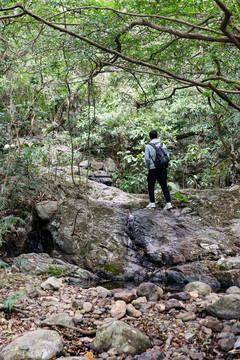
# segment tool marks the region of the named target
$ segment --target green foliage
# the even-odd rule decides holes
[[[63,0],[60,5],[56,0],[50,2],[33,0],[31,4],[31,11],[49,20],[61,24],[66,21],[70,35],[39,23],[28,15],[0,23],[1,33],[5,41],[0,44],[0,130],[2,135],[0,141],[1,194],[0,199],[0,234],[8,232],[25,219],[30,206],[21,207],[23,199],[32,196],[41,191],[40,175],[50,188],[54,185],[60,167],[78,166],[82,159],[94,157],[103,161],[108,155],[118,164],[118,170],[114,175],[114,184],[125,191],[138,193],[146,191],[146,170],[144,162],[144,151],[150,129],[157,129],[161,138],[170,152],[170,164],[168,173],[169,185],[173,191],[186,186],[203,188],[215,185],[217,177],[231,182],[230,176],[235,170],[234,163],[239,163],[239,152],[240,118],[239,111],[230,104],[238,102],[240,64],[237,48],[232,44],[216,41],[220,36],[221,10],[216,3],[209,0],[199,1],[116,1],[112,0],[90,1]],[[121,42],[121,54],[135,60],[131,62],[80,40],[77,36],[82,36],[113,51],[118,50]],[[233,13],[229,30],[238,21],[239,11],[234,5],[234,1],[226,0],[225,3]],[[182,31],[189,35],[200,34],[214,37],[214,41],[204,41],[181,36]],[[1,2],[0,16],[12,14],[11,9],[3,12],[2,8],[16,5],[15,0]],[[154,28],[140,23],[141,18],[156,24]],[[223,141],[228,145],[234,155],[226,153]],[[193,82],[200,82],[204,87],[192,88]],[[219,91],[214,93],[214,87],[219,88],[225,97],[219,97]],[[193,133],[192,137],[178,138],[187,133]],[[142,66],[139,61],[150,63],[150,67]],[[220,124],[217,129],[215,115],[219,117]],[[134,27],[133,20],[140,22]],[[126,12],[145,16],[139,17]],[[173,33],[164,31],[171,28]],[[205,88],[211,82],[212,87]],[[230,101],[224,101],[227,95]],[[161,65],[161,71],[156,69]]]
[[[175,192],[175,196],[178,197],[176,198],[182,202],[186,202],[190,199],[189,198],[185,196],[181,196],[183,195],[179,192]]]
[[[24,290],[18,290],[18,291],[14,293],[14,294],[10,296],[6,299],[0,300],[3,304],[5,307],[7,312],[11,313],[13,307],[19,299],[23,297],[24,295]]]
[[[7,269],[11,268],[10,267],[7,263],[0,259],[0,268]]]

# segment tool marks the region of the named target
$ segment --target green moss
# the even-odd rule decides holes
[[[111,273],[114,274],[118,273],[118,271],[116,267],[112,264],[103,264],[105,265],[100,265],[100,267],[101,267],[106,271]]]

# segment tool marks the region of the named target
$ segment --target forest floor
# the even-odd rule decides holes
[[[75,285],[71,285],[64,281],[60,289],[56,291],[52,290],[41,290],[41,284],[46,280],[46,276],[39,276],[20,273],[13,273],[9,270],[0,269],[0,295],[2,306],[6,307],[8,311],[2,309],[0,320],[0,350],[15,339],[23,334],[40,328],[57,330],[61,336],[64,343],[65,356],[83,356],[89,359],[109,359],[114,360],[125,359],[129,360],[135,358],[128,354],[117,354],[113,348],[108,352],[103,351],[97,354],[92,352],[91,345],[94,338],[94,332],[103,324],[112,319],[111,309],[116,301],[116,293],[126,293],[126,289],[120,289],[108,290],[101,286],[85,289]],[[121,320],[145,333],[153,342],[153,349],[159,353],[159,359],[240,359],[237,349],[227,348],[228,338],[225,343],[219,342],[233,325],[237,323],[237,320],[220,320],[208,315],[204,310],[206,305],[217,299],[221,294],[210,294],[202,297],[195,291],[187,295],[183,292],[172,294],[164,292],[163,298],[157,301],[151,301],[147,299],[141,299],[136,296],[133,302],[135,309],[139,311],[138,317],[130,316],[126,314],[122,316]],[[75,326],[78,330],[55,325],[51,326],[44,325],[44,321],[51,315],[65,312],[73,318]],[[155,359],[155,357],[143,357],[140,359]],[[136,289],[131,289],[135,295]],[[88,307],[83,306],[88,302]],[[126,296],[122,296],[126,301]]]

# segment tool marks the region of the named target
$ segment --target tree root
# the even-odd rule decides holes
[[[94,336],[96,334],[96,330],[87,330],[81,329],[77,327],[69,325],[59,324],[53,324],[45,323],[44,320],[41,324],[42,326],[46,325],[47,326],[59,326],[61,327],[70,329],[78,332],[84,335],[90,336]]]
[[[29,312],[28,312],[24,310],[20,307],[16,305],[14,305],[10,307],[4,304],[0,304],[0,311],[4,311],[5,312],[10,313],[14,311],[14,312],[18,312],[25,315],[29,315]]]

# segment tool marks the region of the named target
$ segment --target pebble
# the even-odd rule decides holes
[[[187,322],[193,320],[197,319],[196,318],[196,314],[193,312],[186,312],[184,313],[179,313],[181,314],[177,315],[177,319],[181,319],[183,322]]]

